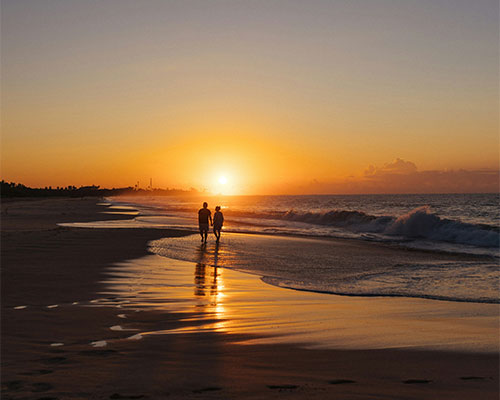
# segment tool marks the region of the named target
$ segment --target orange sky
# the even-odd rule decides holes
[[[82,2],[69,4],[28,1],[2,1],[2,179],[32,186],[100,185],[104,187],[133,186],[138,180],[144,188],[152,177],[155,187],[196,188],[231,194],[280,193],[337,193],[498,191],[499,143],[498,126],[498,3],[489,1],[449,5],[422,0],[399,5],[383,0],[361,6],[351,2],[326,3],[276,2],[266,7],[242,3],[212,2],[209,7],[203,2],[111,2]],[[224,186],[217,182],[221,175],[229,180]],[[414,162],[415,168],[398,168]]]

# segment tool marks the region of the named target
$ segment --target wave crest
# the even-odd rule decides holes
[[[283,214],[283,219],[290,221],[301,222],[319,225],[324,225],[342,228],[359,233],[375,233],[390,236],[397,236],[410,239],[421,239],[471,245],[482,247],[499,247],[500,237],[498,230],[494,226],[480,225],[442,218],[431,212],[429,206],[421,206],[399,217],[389,216],[373,216],[360,211],[333,210],[322,213],[316,213],[310,212],[302,213],[291,210]]]
[[[495,231],[493,227],[487,227],[483,225],[476,225],[459,221],[442,218],[430,212],[430,207],[424,206],[416,209],[398,218],[385,229],[384,234],[395,235],[401,235],[412,238],[423,238],[438,241],[442,241],[486,247],[498,247],[500,240],[499,232]]]

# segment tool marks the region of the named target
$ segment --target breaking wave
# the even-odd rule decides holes
[[[390,236],[396,236],[411,239],[424,239],[434,241],[439,241],[483,247],[498,247],[500,243],[500,233],[497,226],[482,224],[473,224],[439,217],[431,212],[429,206],[421,206],[399,217],[389,216],[374,216],[358,211],[334,210],[322,213],[302,213],[291,210],[283,214],[282,218],[289,221],[302,222],[311,224],[331,226],[346,229],[358,233],[375,233]]]
[[[289,196],[267,197],[247,200],[242,204],[229,199],[223,209],[226,222],[224,230],[231,232],[330,237],[386,242],[406,247],[428,250],[484,255],[500,257],[500,230],[497,197],[473,195],[469,196],[448,195],[415,197],[410,195],[404,196],[387,196],[378,197],[343,198],[336,196],[319,196],[299,197]],[[134,219],[140,225],[158,227],[162,226],[191,229],[197,229],[195,216],[199,207],[199,203],[187,203],[171,201],[146,199],[138,204],[139,216]],[[117,204],[135,204],[130,202]]]

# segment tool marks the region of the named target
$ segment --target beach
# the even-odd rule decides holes
[[[286,289],[263,283],[259,276],[193,262],[173,260],[150,253],[148,242],[169,237],[190,238],[191,231],[168,229],[99,229],[63,227],[57,223],[133,219],[134,213],[126,209],[104,214],[106,207],[94,199],[38,199],[2,201],[2,399],[63,399],[260,398],[425,399],[497,399],[499,393],[498,304],[463,303],[421,299],[339,296]],[[338,251],[342,251],[344,240],[336,240]]]

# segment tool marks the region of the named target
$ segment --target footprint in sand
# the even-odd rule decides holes
[[[345,384],[356,383],[356,381],[347,379],[333,379],[335,380],[331,380],[327,383],[334,385],[335,384]]]
[[[24,382],[19,380],[15,380],[13,381],[9,381],[2,384],[2,390],[11,391],[15,391],[19,390],[23,388]]]
[[[80,351],[78,354],[86,356],[99,357],[105,357],[117,354],[118,352],[114,350],[108,349],[98,349],[96,350],[88,350]]]
[[[53,387],[50,383],[42,382],[37,382],[39,383],[34,383],[32,386],[32,392],[44,392],[52,389]]]
[[[49,374],[54,372],[53,370],[41,369],[39,370],[37,370],[29,372],[21,373],[21,375],[31,376],[44,375]]]
[[[56,364],[67,363],[68,361],[66,357],[50,357],[52,358],[42,359],[41,361],[47,364]]]
[[[113,399],[141,399],[147,397],[144,395],[122,395],[118,393],[114,393],[108,398]]]
[[[276,389],[281,391],[282,390],[293,390],[298,388],[300,386],[294,385],[290,385],[284,384],[286,385],[267,385],[268,388],[276,390]]]
[[[432,380],[418,379],[408,379],[410,380],[401,381],[405,384],[427,384],[432,382]]]
[[[463,376],[465,377],[460,377],[461,380],[476,381],[484,380],[489,379],[493,379],[490,377],[491,378],[476,376]]]
[[[207,387],[205,388],[193,390],[193,393],[201,393],[213,391],[218,391],[223,389],[220,387]]]

